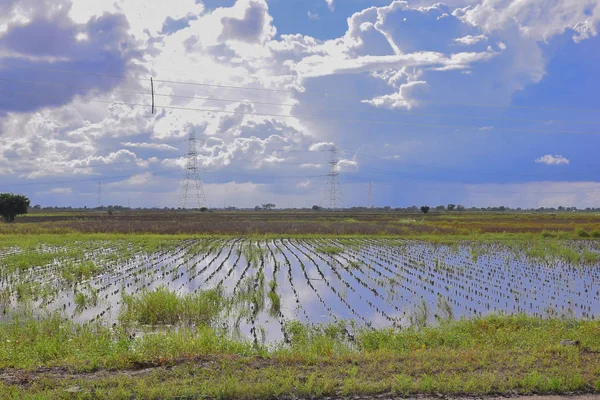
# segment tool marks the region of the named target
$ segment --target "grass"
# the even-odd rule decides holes
[[[316,248],[316,252],[332,255],[339,254],[343,252],[343,249],[339,247],[335,246],[321,246]]]
[[[180,324],[185,326],[200,325],[211,326],[217,319],[223,308],[224,298],[221,290],[217,289],[181,295],[171,291],[164,285],[152,291],[145,291],[139,296],[123,295],[123,307],[119,319],[122,324],[128,326],[132,324],[151,325],[173,325]]]
[[[99,398],[213,397],[266,399],[281,396],[328,396],[377,394],[384,393],[404,395],[427,394],[457,395],[467,393],[475,395],[489,394],[591,392],[599,391],[600,358],[594,352],[600,350],[600,322],[556,319],[543,320],[525,316],[489,316],[472,320],[459,320],[428,328],[357,330],[354,342],[349,342],[343,333],[343,324],[308,326],[296,322],[287,327],[292,341],[290,345],[278,344],[269,347],[231,339],[214,329],[203,325],[194,330],[184,328],[131,339],[118,329],[112,330],[100,325],[81,326],[52,315],[41,320],[23,316],[9,323],[0,324],[0,370],[15,367],[10,376],[21,376],[21,382],[0,383],[0,397],[44,397],[65,396],[65,390],[76,385],[84,396]],[[581,347],[559,345],[564,338],[580,340]],[[135,374],[127,371],[141,367],[154,367]],[[83,372],[103,370],[93,378]],[[64,373],[62,367],[68,367],[71,373]],[[60,368],[41,371],[41,367]]]
[[[31,282],[13,284],[12,293],[23,305],[20,312],[10,309],[12,319],[0,322],[0,398],[136,398],[207,397],[264,399],[278,397],[305,397],[386,394],[402,396],[425,394],[435,395],[600,392],[600,322],[557,317],[542,319],[521,315],[513,316],[491,315],[470,320],[455,320],[446,298],[438,298],[436,327],[424,324],[433,311],[422,305],[412,314],[414,326],[407,329],[361,329],[346,321],[316,326],[287,321],[284,329],[290,341],[267,345],[235,337],[222,328],[222,315],[247,318],[266,307],[273,318],[280,315],[282,301],[277,292],[277,281],[266,282],[261,267],[266,250],[254,244],[257,239],[281,238],[336,239],[339,245],[318,247],[318,253],[335,255],[352,248],[354,239],[376,237],[398,244],[397,238],[422,240],[438,244],[473,246],[471,255],[481,261],[490,250],[488,242],[499,243],[524,256],[546,261],[565,261],[587,268],[598,263],[600,255],[577,245],[600,237],[600,215],[575,213],[554,215],[457,213],[427,216],[391,213],[276,213],[185,214],[181,213],[125,214],[80,222],[82,214],[29,216],[26,221],[11,225],[0,223],[0,250],[20,249],[23,253],[0,256],[0,279],[60,260],[52,269],[69,285],[95,277],[105,263],[128,258],[136,252],[151,254],[160,250],[176,248],[181,240],[204,238],[222,239],[243,238],[240,250],[246,261],[259,271],[244,277],[234,297],[226,299],[220,290],[181,295],[164,288],[124,297],[118,323],[113,327],[96,322],[80,325],[59,314],[34,316],[26,305],[30,299],[56,296],[56,290]],[[74,301],[79,311],[99,300],[90,286],[73,285]],[[86,260],[89,249],[109,248],[115,251]],[[0,312],[8,307],[11,291],[0,290]],[[157,329],[136,335],[146,325],[160,326],[173,325],[173,329]],[[580,340],[581,346],[561,346],[562,339]],[[207,253],[221,244],[206,241]],[[350,263],[352,270],[361,265]]]

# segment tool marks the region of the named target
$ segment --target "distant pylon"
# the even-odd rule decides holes
[[[198,162],[198,155],[196,143],[195,131],[192,131],[189,136],[188,141],[188,151],[186,157],[186,168],[185,177],[182,182],[179,200],[178,207],[186,209],[187,208],[199,208],[204,207],[206,203],[203,186],[199,173]]]
[[[370,208],[374,208],[373,199],[372,187],[372,183],[373,182],[369,181],[368,192],[368,207]]]
[[[343,207],[343,200],[341,188],[338,177],[339,177],[339,160],[337,154],[337,148],[334,144],[330,151],[331,154],[329,164],[329,171],[327,180],[326,193],[326,197],[328,200],[328,207],[331,209],[336,209],[339,207]]]
[[[102,184],[100,180],[98,183],[97,204],[97,207],[100,208],[102,207]]]

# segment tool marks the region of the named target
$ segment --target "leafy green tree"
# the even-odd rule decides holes
[[[8,222],[14,222],[15,217],[18,215],[26,214],[30,205],[30,199],[23,195],[14,194],[10,193],[0,193],[0,215]]]
[[[429,212],[430,208],[429,206],[423,206],[420,208],[423,213],[426,214]]]
[[[449,212],[450,211],[453,211],[455,209],[456,205],[454,204],[448,204],[447,208]]]

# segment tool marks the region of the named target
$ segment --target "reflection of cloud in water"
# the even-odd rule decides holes
[[[596,289],[600,283],[600,269],[594,266],[573,266],[558,258],[541,261],[527,257],[500,244],[488,244],[450,246],[398,240],[393,241],[373,238],[358,246],[347,245],[345,240],[279,240],[270,245],[280,266],[276,279],[283,317],[288,320],[297,318],[304,322],[327,322],[336,319],[353,319],[360,325],[367,321],[374,327],[408,324],[411,314],[424,298],[427,305],[430,323],[435,323],[436,314],[441,316],[445,306],[456,318],[478,316],[493,312],[517,313],[524,312],[542,317],[547,315],[589,318],[600,315],[600,301]],[[93,288],[98,294],[98,301],[77,313],[73,290],[56,272],[57,266],[39,266],[12,274],[6,282],[40,282],[41,288],[56,288],[56,294],[49,299],[48,310],[62,310],[66,316],[80,322],[98,319],[109,324],[117,320],[122,294],[134,295],[166,285],[179,293],[191,293],[221,285],[226,293],[232,293],[244,275],[253,281],[261,270],[265,283],[264,296],[269,293],[269,283],[273,278],[274,263],[267,248],[262,246],[265,263],[248,266],[246,258],[230,248],[234,241],[225,241],[207,254],[208,247],[197,246],[202,240],[181,242],[179,247],[167,252],[147,255],[141,253],[124,262],[102,264],[104,269],[88,282],[77,285],[78,290],[89,296]],[[266,309],[257,315],[256,326],[263,328],[269,340],[282,339],[281,321],[267,313],[271,301],[267,298],[265,302]],[[594,242],[570,244],[572,251],[599,253],[598,244]],[[340,248],[343,252],[333,255],[320,254],[318,249],[324,242]],[[89,252],[89,258],[98,261],[115,250]],[[0,319],[8,319],[19,305],[14,295],[10,300],[9,313]],[[249,320],[239,326],[244,336],[251,338]],[[41,310],[42,300],[37,299],[32,304]],[[289,270],[286,258],[290,262],[292,281],[290,285]],[[296,301],[293,288],[297,293],[300,305]]]

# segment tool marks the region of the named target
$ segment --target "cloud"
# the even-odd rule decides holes
[[[399,161],[395,165],[416,160],[442,165],[447,158],[470,160],[469,156],[497,145],[495,135],[479,134],[474,143],[465,139],[466,132],[452,132],[452,139],[426,129],[399,129],[382,124],[374,128],[350,122],[348,116],[371,112],[388,121],[399,108],[410,122],[421,123],[413,109],[432,107],[430,100],[509,105],[516,92],[542,80],[549,59],[543,52],[544,42],[560,34],[579,42],[596,35],[599,8],[576,0],[567,7],[565,2],[484,0],[464,8],[455,9],[463,0],[428,6],[392,0],[385,6],[368,7],[349,16],[346,32],[327,40],[302,34],[277,35],[277,31],[290,32],[285,20],[273,20],[266,0],[236,0],[210,10],[194,0],[182,0],[161,8],[159,0],[8,0],[0,3],[0,63],[37,67],[204,83],[215,86],[156,84],[157,93],[182,97],[159,97],[160,105],[210,110],[198,111],[159,108],[153,116],[147,108],[107,102],[147,104],[148,97],[129,92],[147,92],[149,84],[130,79],[117,80],[85,76],[0,68],[1,76],[17,80],[34,74],[36,80],[88,88],[11,86],[13,91],[35,91],[45,96],[19,99],[7,96],[0,98],[0,170],[7,185],[25,177],[41,183],[47,175],[89,175],[94,177],[129,176],[137,194],[152,191],[152,201],[176,203],[170,196],[177,179],[161,176],[161,169],[174,172],[185,165],[185,158],[175,153],[158,153],[184,147],[167,144],[186,137],[192,129],[204,142],[198,143],[199,161],[213,190],[216,196],[226,192],[214,189],[230,182],[246,182],[256,204],[286,195],[305,194],[322,184],[316,176],[326,170],[329,154],[322,153],[334,146],[356,153],[366,150],[374,157]],[[361,161],[343,159],[338,166],[346,173],[367,174]],[[83,183],[73,186],[74,199],[85,192],[95,205],[95,184]],[[426,145],[407,145],[415,138]],[[472,125],[486,129],[487,120]],[[310,180],[310,189],[296,186]],[[275,118],[251,113],[282,115]],[[532,156],[523,161],[533,167]],[[340,94],[325,97],[324,92]]]
[[[600,197],[600,183],[583,181],[560,181],[556,182],[548,181],[538,182],[495,184],[480,184],[466,185],[462,189],[466,196],[462,201],[466,205],[473,203],[479,206],[495,206],[502,205],[514,208],[518,207],[533,208],[545,207],[574,206],[581,208],[592,207],[597,207]]]
[[[354,159],[351,160],[347,159],[340,159],[337,165],[340,172],[350,172],[357,171],[358,169],[358,162]]]
[[[180,0],[170,3],[167,8],[162,0],[128,0],[124,1],[106,0],[77,0],[73,2],[68,14],[72,19],[80,23],[84,22],[95,16],[99,16],[105,13],[121,13],[127,17],[130,26],[129,33],[141,40],[147,40],[162,34],[171,34],[180,29],[181,25],[202,15],[205,9],[202,3],[194,0]]]
[[[325,0],[326,3],[330,11],[333,12],[335,8],[334,0]]]
[[[238,40],[253,43],[263,43],[273,37],[277,30],[271,25],[272,19],[268,12],[268,6],[264,0],[239,0],[234,8],[244,9],[244,14],[240,17],[223,17],[221,20],[222,28],[222,32],[219,38],[220,41],[233,40]]]
[[[313,13],[309,10],[307,13],[308,18],[311,20],[319,20],[320,18],[319,14],[315,12],[316,13]]]
[[[473,45],[479,43],[483,41],[487,41],[488,38],[484,35],[478,35],[474,36],[472,35],[468,35],[466,36],[454,39],[454,43],[455,42],[462,45]]]
[[[146,173],[138,174],[134,175],[127,179],[116,182],[111,182],[105,185],[108,187],[117,188],[128,188],[132,186],[144,186],[149,184],[153,181],[154,177],[151,172],[144,172]]]
[[[561,155],[555,155],[547,154],[535,160],[536,163],[542,163],[548,165],[566,165],[570,164],[570,160],[566,158]]]
[[[332,149],[335,145],[335,143],[327,142],[318,142],[320,143],[315,143],[311,145],[310,144],[309,150],[312,151],[323,151]]]
[[[121,145],[128,147],[147,149],[164,150],[178,150],[177,148],[167,144],[151,143],[147,143],[141,142],[137,143],[131,142],[122,142]]]
[[[355,58],[344,58],[328,56],[321,56],[317,55],[306,57],[294,67],[297,73],[304,78],[317,77],[336,74],[352,74],[376,71],[386,69],[398,69],[406,67],[427,67],[431,66],[459,68],[467,68],[471,63],[488,60],[495,56],[495,52],[463,53],[459,53],[448,56],[441,53],[421,51],[415,53],[395,55],[373,56],[369,55]]]
[[[378,107],[393,109],[396,108],[405,108],[409,110],[419,103],[417,99],[419,93],[424,93],[428,87],[427,81],[410,81],[403,84],[398,88],[398,92],[373,98],[369,100],[363,100],[363,102]]]
[[[474,6],[468,6],[462,9],[458,9],[452,14],[475,26],[480,27],[485,31],[490,32],[516,28],[522,36],[536,41],[547,40],[552,36],[562,34],[568,29],[574,31],[573,40],[578,41],[597,34],[596,25],[600,19],[600,9],[594,1],[566,1],[536,0],[510,1],[498,0],[485,0]]]
[[[304,189],[309,188],[311,184],[311,181],[309,180],[305,180],[300,182],[296,185],[297,188]]]
[[[0,101],[0,114],[11,111],[24,112],[37,110],[43,107],[55,107],[69,103],[76,96],[109,92],[123,82],[113,79],[93,79],[84,75],[58,74],[44,69],[83,71],[87,73],[102,73],[106,71],[106,65],[110,64],[111,73],[115,75],[125,75],[131,71],[141,69],[132,64],[141,57],[140,44],[128,33],[129,25],[126,15],[112,13],[105,13],[81,22],[75,22],[69,15],[71,4],[65,1],[52,2],[44,0],[32,4],[27,0],[23,4],[19,2],[10,2],[3,6],[3,15],[9,19],[5,22],[5,32],[0,34],[0,60],[7,65],[16,65],[22,68],[0,67],[3,79],[12,80],[23,80],[23,76],[35,75],[35,80],[54,84],[51,91],[48,87],[35,87],[35,91],[30,85],[10,83],[9,91],[22,92],[33,92],[37,96],[1,96]]]
[[[58,187],[45,191],[41,192],[38,192],[38,194],[62,194],[67,195],[72,194],[73,191],[72,188]]]

